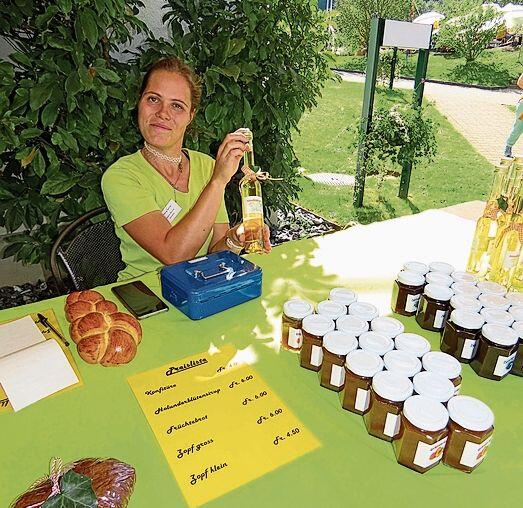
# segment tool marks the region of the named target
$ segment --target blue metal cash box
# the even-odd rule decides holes
[[[245,302],[261,295],[262,269],[251,262],[229,251],[213,253],[190,261],[182,262],[162,268],[160,273],[162,296],[190,318],[196,320],[209,316]]]

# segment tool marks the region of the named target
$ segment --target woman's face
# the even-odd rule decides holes
[[[195,113],[191,109],[191,95],[189,86],[185,78],[176,73],[160,70],[152,73],[146,88],[140,99],[138,106],[138,125],[143,138],[150,144],[167,153],[171,152],[178,153],[182,145],[185,132]]]

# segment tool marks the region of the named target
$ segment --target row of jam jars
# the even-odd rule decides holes
[[[304,318],[302,324],[303,343],[300,352],[300,363],[301,367],[314,371],[319,371],[323,360],[323,339],[325,335],[335,329],[335,324],[333,320],[324,316],[316,314],[312,314]]]
[[[421,328],[432,331],[441,331],[444,327],[450,307],[450,300],[454,293],[449,287],[435,284],[427,284],[424,289],[420,302],[416,316],[416,320]]]
[[[345,382],[345,371],[344,367],[348,353],[357,349],[358,343],[356,337],[337,330],[326,333],[323,339],[323,358],[319,373],[320,385],[325,388],[338,392],[343,389]]]
[[[475,356],[481,329],[485,322],[485,318],[480,314],[461,309],[457,309],[452,312],[451,317],[447,321],[441,339],[440,350],[454,357],[462,363],[470,363]]]

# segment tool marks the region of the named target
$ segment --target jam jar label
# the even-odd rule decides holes
[[[494,369],[493,374],[497,376],[504,376],[510,372],[512,368],[516,355],[516,351],[513,354],[507,357],[503,356],[499,356],[497,360],[496,365]]]
[[[369,406],[370,398],[370,391],[361,388],[357,388],[357,390],[355,402],[354,406],[356,410],[363,411],[363,412],[367,410]]]
[[[400,416],[392,413],[387,413],[384,429],[383,433],[390,437],[394,437],[398,433],[400,424]]]
[[[478,340],[466,339],[465,339],[461,355],[462,358],[467,359],[471,359],[475,356],[478,345]]]
[[[468,467],[474,467],[482,461],[486,455],[489,446],[492,440],[492,436],[491,436],[480,444],[478,444],[467,441],[464,447],[462,455],[460,459],[460,463]]]
[[[330,384],[333,386],[339,387],[343,385],[345,380],[345,372],[344,367],[336,365],[332,365],[330,380]]]
[[[444,324],[444,322],[446,319],[447,311],[439,310],[437,310],[435,314],[433,327],[436,328],[443,328]]]
[[[408,294],[406,300],[405,307],[405,311],[410,312],[416,312],[418,308],[420,299],[421,298],[421,294],[415,295]]]
[[[435,464],[441,460],[447,439],[447,435],[446,437],[437,442],[432,444],[428,444],[420,441],[417,446],[415,456],[413,462],[416,465],[423,468],[427,468]]]
[[[302,334],[302,330],[289,327],[288,346],[297,349],[301,348],[303,339]]]
[[[321,366],[323,358],[323,352],[321,347],[316,345],[312,345],[311,355],[310,364],[314,366]]]

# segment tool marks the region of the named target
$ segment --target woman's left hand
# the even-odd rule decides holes
[[[230,229],[231,239],[234,243],[243,247],[245,246],[245,228],[243,222]],[[263,233],[263,253],[270,253],[272,249],[270,241],[270,230],[268,226],[264,224]]]

